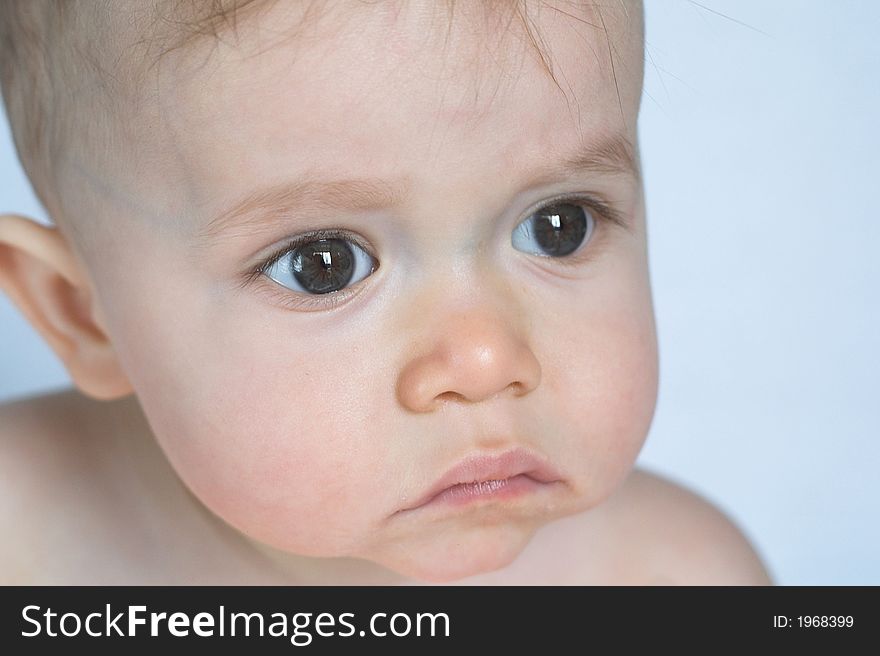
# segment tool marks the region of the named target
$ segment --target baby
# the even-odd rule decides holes
[[[21,162],[55,226],[12,215],[0,216],[0,285],[61,359],[78,389],[10,403],[0,409],[0,557],[3,583],[224,584],[767,584],[768,574],[745,537],[717,508],[668,480],[633,468],[654,414],[658,376],[637,126],[643,71],[643,10],[640,2],[263,0],[184,3],[170,0],[67,3],[15,0],[1,4],[3,93]]]

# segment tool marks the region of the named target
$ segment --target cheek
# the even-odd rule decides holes
[[[355,549],[355,542],[368,533],[368,525],[399,493],[376,483],[387,479],[387,450],[381,441],[392,433],[377,420],[374,409],[383,403],[370,396],[370,388],[362,384],[377,367],[359,347],[362,340],[280,331],[286,320],[276,313],[270,317],[239,307],[232,313],[198,303],[199,294],[187,295],[178,288],[169,299],[127,326],[127,368],[154,433],[180,478],[210,510],[248,535],[272,545],[305,554],[332,555]],[[187,313],[175,312],[175,307],[188,307]]]
[[[593,506],[610,494],[629,472],[647,435],[653,416],[657,397],[658,369],[656,334],[649,286],[646,277],[619,275],[613,283],[593,289],[589,298],[547,332],[557,337],[549,348],[553,354],[552,364],[544,381],[559,413],[568,423],[562,437],[562,450],[573,455],[572,468],[583,486],[581,491],[586,503]]]

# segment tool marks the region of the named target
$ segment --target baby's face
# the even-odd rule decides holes
[[[240,26],[237,46],[228,38],[205,56],[169,54],[124,127],[130,138],[114,171],[83,168],[85,180],[106,179],[99,215],[107,224],[86,257],[109,333],[156,437],[181,478],[209,510],[259,544],[301,556],[356,556],[423,580],[449,580],[502,567],[514,560],[542,524],[600,504],[627,475],[647,433],[656,400],[657,356],[649,285],[641,183],[622,144],[634,145],[641,80],[641,8],[612,3],[603,12],[529,5],[560,84],[556,86],[522,32],[499,37],[504,28],[470,9],[448,32],[445,4],[412,2],[396,13],[390,4],[333,3],[294,35],[299,3],[281,3]],[[460,502],[467,487],[422,505],[443,475],[465,458],[523,450],[546,464],[545,474],[506,480],[505,489]]]

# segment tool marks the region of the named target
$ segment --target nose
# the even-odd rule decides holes
[[[502,311],[484,307],[477,307],[443,317],[437,322],[426,351],[412,358],[401,370],[398,385],[398,397],[403,406],[414,412],[428,412],[450,401],[477,403],[503,393],[518,397],[527,394],[537,387],[541,378],[541,365],[524,337]]]

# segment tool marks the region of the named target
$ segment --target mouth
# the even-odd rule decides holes
[[[561,481],[561,476],[545,461],[525,449],[514,449],[500,454],[478,453],[466,457],[450,469],[414,504],[404,510],[408,511],[433,506],[448,506],[457,507],[481,501],[497,501],[513,499],[536,493]]]

